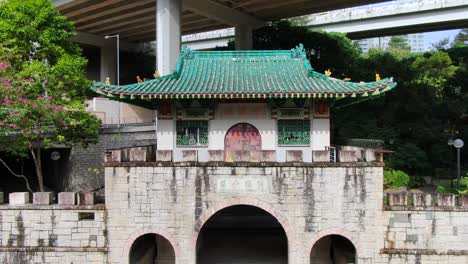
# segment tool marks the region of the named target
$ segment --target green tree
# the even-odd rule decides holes
[[[353,71],[360,55],[360,51],[352,41],[345,36],[347,35],[340,33],[331,33],[315,31],[310,30],[308,27],[292,25],[289,21],[284,20],[275,22],[271,25],[254,31],[253,47],[257,50],[267,50],[290,49],[302,43],[306,49],[307,55],[314,69],[319,72],[323,72],[328,69],[332,71],[334,77],[345,78]]]
[[[0,54],[0,139],[3,151],[13,155],[24,156],[30,155],[34,161],[40,191],[44,190],[44,179],[41,166],[41,149],[60,143],[75,144],[80,143],[85,145],[97,142],[99,123],[98,119],[85,111],[83,102],[90,83],[85,76],[85,68],[87,61],[81,57],[79,47],[69,40],[75,34],[73,24],[55,10],[50,0],[8,0],[0,2]]]
[[[392,36],[388,45],[389,50],[398,50],[411,51],[411,47],[407,44],[407,42],[405,38],[401,36]]]
[[[454,47],[458,47],[467,46],[468,44],[468,28],[464,28],[466,29],[462,29],[456,36],[454,40],[454,44],[453,45]]]
[[[448,38],[444,38],[435,43],[431,43],[431,45],[432,49],[437,51],[437,50],[441,51],[443,50],[447,50],[450,46],[450,39]]]
[[[411,52],[411,48],[408,44],[406,40],[403,36],[392,36],[388,45],[387,51],[391,53],[397,57],[402,59],[408,56]]]
[[[440,51],[432,53],[429,57],[422,56],[417,58],[412,64],[412,69],[416,75],[414,81],[416,84],[424,86],[428,91],[434,92],[435,97],[440,98],[443,96],[443,91],[446,84],[449,79],[454,75],[458,68],[457,66],[453,65],[452,61],[448,53]]]

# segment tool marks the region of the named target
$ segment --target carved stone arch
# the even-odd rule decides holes
[[[201,213],[201,214],[195,222],[192,241],[193,251],[193,256],[196,260],[196,251],[197,241],[203,226],[210,218],[218,212],[224,209],[235,206],[242,205],[252,206],[265,211],[269,213],[272,217],[276,219],[282,227],[286,236],[288,247],[289,254],[288,255],[288,263],[295,263],[292,261],[291,250],[296,249],[294,231],[292,227],[283,213],[279,210],[270,204],[264,201],[255,198],[249,197],[240,197],[236,198],[233,198],[216,203],[211,207]]]
[[[310,256],[314,247],[321,239],[326,237],[329,236],[340,236],[344,238],[350,242],[353,246],[355,250],[355,254],[356,264],[358,259],[358,258],[362,252],[363,252],[358,240],[356,238],[353,234],[341,228],[330,228],[322,230],[321,231],[315,234],[314,235],[309,247],[307,247],[308,251],[303,255],[311,257]]]
[[[142,228],[132,233],[125,243],[123,249],[121,261],[122,264],[126,264],[129,263],[130,253],[133,245],[137,239],[145,235],[150,234],[154,234],[159,236],[163,238],[168,241],[174,251],[175,258],[176,262],[180,255],[180,247],[175,237],[170,233],[164,230],[156,228]]]

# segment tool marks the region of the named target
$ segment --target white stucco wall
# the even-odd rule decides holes
[[[175,141],[175,124],[173,120],[158,120],[157,123],[157,148],[160,150],[173,150],[175,145],[174,143]]]
[[[153,110],[151,110],[141,107],[124,103],[121,103],[121,123],[125,124],[126,123],[132,123],[136,124],[141,123],[149,123],[153,122],[155,115]]]
[[[110,100],[107,98],[97,98],[93,98],[93,100],[87,100],[87,106],[86,110],[94,114],[102,120],[103,124],[117,124],[119,116],[119,102]]]
[[[326,147],[330,146],[330,119],[313,119],[311,122],[312,126],[311,133],[312,150],[325,150],[325,146]]]
[[[311,144],[298,146],[278,146],[277,124],[277,120],[271,119],[271,115],[265,103],[254,103],[250,104],[242,103],[236,103],[234,104],[219,104],[215,114],[215,118],[209,121],[208,128],[208,146],[198,147],[177,147],[175,141],[175,120],[160,120],[158,124],[158,148],[166,150],[173,149],[174,161],[182,161],[182,150],[198,150],[198,161],[208,161],[208,150],[224,150],[224,141],[227,131],[233,126],[239,123],[247,123],[253,125],[258,129],[261,136],[262,150],[276,150],[277,162],[286,162],[286,150],[303,150],[303,162],[312,162],[312,150],[323,150],[330,145],[330,119],[311,119],[310,123],[311,127]]]

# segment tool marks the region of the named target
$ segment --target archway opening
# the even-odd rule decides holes
[[[174,249],[168,240],[161,236],[156,234],[145,234],[136,239],[132,245],[130,250],[129,261],[130,264],[152,264],[156,263],[161,264],[175,264],[175,254]]]
[[[288,264],[288,245],[286,233],[280,223],[269,213],[263,210],[253,206],[241,205],[236,205],[219,211],[215,214],[205,223],[200,232],[197,241],[197,264],[242,264],[246,263],[259,264]]]
[[[260,157],[262,148],[261,143],[261,136],[259,130],[254,126],[250,124],[246,123],[238,123],[230,128],[227,132],[225,136],[224,144],[225,152],[225,161],[229,162],[242,161],[260,161]]]
[[[318,240],[314,245],[311,251],[310,258],[310,264],[347,264],[356,263],[356,258],[357,256],[355,247],[351,241],[344,237],[339,235],[328,235]]]

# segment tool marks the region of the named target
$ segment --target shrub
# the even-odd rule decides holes
[[[456,179],[452,180],[452,184],[450,186],[450,183],[443,184],[439,184],[437,187],[436,192],[441,193],[463,194],[468,194],[468,177],[463,177],[460,181],[460,188],[457,188],[457,181]]]
[[[408,185],[408,187],[412,189],[424,186],[425,182],[424,178],[421,176],[411,176]]]
[[[384,173],[384,185],[386,188],[397,189],[403,186],[407,186],[410,180],[410,179],[409,175],[402,171],[398,170],[385,170]]]

